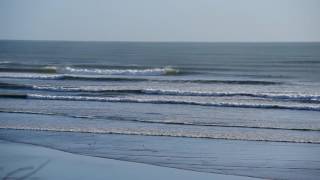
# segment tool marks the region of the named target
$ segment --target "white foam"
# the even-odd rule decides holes
[[[80,68],[66,67],[65,69],[70,72],[75,73],[92,73],[96,74],[115,75],[139,75],[144,76],[142,75],[148,76],[165,75],[178,74],[179,72],[179,70],[169,67],[160,68],[140,69],[92,69]]]
[[[285,135],[284,133],[278,132],[274,130],[260,131],[252,130],[247,132],[234,130],[230,130],[228,133],[219,130],[215,131],[204,131],[201,129],[191,131],[183,129],[174,130],[170,129],[146,128],[134,128],[108,127],[83,127],[79,126],[71,127],[66,127],[60,126],[54,127],[50,127],[31,125],[21,125],[1,124],[0,129],[28,130],[39,131],[69,132],[82,133],[108,134],[134,135],[151,136],[161,136],[176,137],[199,138],[219,139],[236,140],[263,141],[283,142],[302,143],[320,143],[320,141],[318,137],[307,135],[301,136],[301,133],[295,134],[296,133]],[[271,132],[274,135],[270,135]]]
[[[227,107],[250,108],[254,108],[277,109],[301,110],[303,110],[320,111],[320,106],[316,105],[301,106],[297,105],[289,105],[267,104],[262,104],[242,103],[238,103],[216,102],[206,102],[182,100],[177,100],[159,99],[153,98],[155,99],[144,99],[130,98],[108,97],[100,97],[78,96],[59,96],[51,95],[31,94],[26,95],[30,98],[40,99],[59,100],[63,100],[86,101],[92,101],[113,102],[117,102],[140,103],[144,103],[167,104],[175,104],[198,105],[204,106]]]
[[[191,91],[171,90],[166,90],[150,89],[141,90],[147,94],[151,94],[170,95],[193,96],[249,96],[254,97],[267,98],[295,100],[303,100],[316,101],[320,101],[320,95],[314,94],[281,94],[261,93],[254,93],[234,92],[211,92],[195,91]]]
[[[11,61],[0,61],[0,64],[7,64],[11,63]]]
[[[60,75],[46,74],[29,73],[0,73],[0,78],[12,78],[29,79],[59,79],[64,77],[64,75]]]

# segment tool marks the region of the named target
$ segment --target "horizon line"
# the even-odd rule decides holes
[[[157,41],[141,40],[65,40],[47,39],[0,39],[0,41],[36,41],[43,42],[47,41],[60,42],[106,42],[125,43],[320,43],[320,41],[192,41],[184,40],[180,41],[172,40],[161,40]]]

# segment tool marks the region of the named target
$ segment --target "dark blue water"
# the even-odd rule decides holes
[[[319,174],[319,156],[314,152],[319,152],[320,134],[320,43],[163,43],[107,42],[61,42],[39,41],[0,41],[0,138],[39,144],[78,153],[194,170],[270,178],[297,178],[290,169],[303,168],[305,163],[311,163],[303,172],[309,174],[311,179]],[[222,139],[236,146],[248,146],[233,140],[241,140],[254,146],[258,143],[264,147],[276,149],[288,143],[290,148],[280,151],[285,152],[292,147],[302,147],[307,149],[301,156],[307,153],[318,160],[312,163],[307,159],[296,160],[297,156],[291,155],[282,159],[289,167],[276,167],[278,155],[270,155],[271,160],[263,164],[261,151],[242,150],[245,154],[254,156],[254,162],[232,161],[221,154],[224,150],[219,150],[217,157],[224,157],[222,161],[211,160],[201,165],[206,153],[211,154],[214,148],[205,149],[200,158],[194,155],[201,153],[195,148],[185,151],[192,157],[193,161],[180,161],[176,159],[187,144],[196,146],[200,142],[206,142],[211,148]],[[151,144],[152,153],[142,158],[136,154],[136,147],[130,152],[130,147],[138,144],[119,145],[113,140],[113,146],[123,153],[121,157],[114,155],[114,150],[106,149],[98,152],[95,148],[101,148],[99,144],[82,149],[78,149],[76,144],[86,144],[82,136],[87,133],[92,135],[90,141],[103,143],[101,139],[114,137],[148,143],[155,141],[161,143],[166,142],[161,138],[168,138],[168,143],[177,147],[164,150]],[[63,137],[73,135],[71,139],[66,138],[63,142],[65,148],[55,142]],[[264,170],[252,172],[247,169],[252,166]],[[170,165],[165,159],[169,157],[175,159],[175,163]],[[273,166],[273,170],[266,174],[267,165]],[[50,137],[50,141],[40,140],[46,136]],[[294,160],[300,161],[293,166],[289,166]],[[240,159],[244,157],[235,153],[235,158]],[[311,143],[313,148],[312,152],[307,148]],[[164,158],[159,161],[158,152]]]

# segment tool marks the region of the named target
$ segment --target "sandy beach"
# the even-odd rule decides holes
[[[172,168],[161,167],[137,163],[101,158],[79,155],[27,144],[16,143],[0,140],[0,178],[5,179],[85,179],[132,179],[132,178],[141,180],[148,179],[183,179],[187,180],[196,179],[238,179],[242,180],[255,178],[207,173],[203,173],[183,170]]]

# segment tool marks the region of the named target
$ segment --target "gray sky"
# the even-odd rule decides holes
[[[320,0],[23,0],[0,0],[0,39],[59,40],[130,41],[320,41]]]

